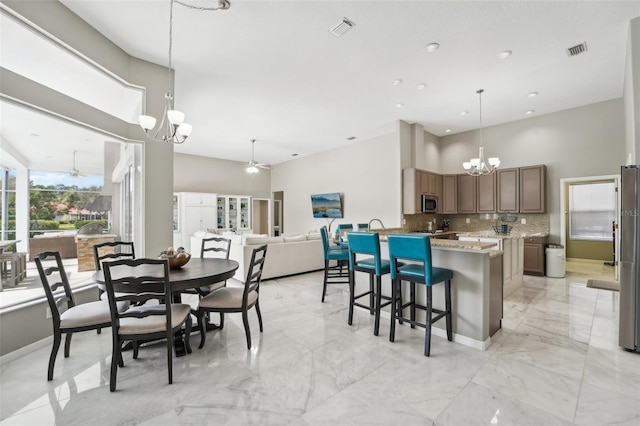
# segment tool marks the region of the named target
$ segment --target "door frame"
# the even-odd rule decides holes
[[[267,227],[268,235],[271,236],[272,224],[272,200],[269,198],[256,197],[252,197],[251,200],[252,204],[251,209],[251,219],[253,222],[253,217],[255,213],[255,211],[253,208],[253,202],[256,201],[264,202],[265,200],[267,203],[267,214],[268,212],[267,221]]]
[[[616,210],[615,217],[617,218],[616,223],[616,232],[615,247],[616,259],[614,259],[616,280],[618,277],[618,256],[620,248],[619,225],[621,195],[619,190],[621,177],[619,173],[612,175],[605,175],[570,178],[560,178],[560,231],[561,243],[565,248],[565,252],[566,254],[566,249],[567,216],[567,206],[565,202],[566,193],[565,188],[567,184],[582,182],[614,180],[616,189]]]

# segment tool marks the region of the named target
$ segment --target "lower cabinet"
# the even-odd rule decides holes
[[[524,239],[524,274],[543,276],[545,275],[545,246],[547,241],[547,237],[529,237]]]

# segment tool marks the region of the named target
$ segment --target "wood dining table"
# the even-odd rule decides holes
[[[218,258],[191,258],[189,262],[180,268],[174,269],[170,269],[169,280],[174,297],[174,302],[179,303],[181,300],[181,291],[189,289],[204,287],[224,281],[233,277],[239,266],[238,262],[233,260]],[[104,274],[103,270],[98,270],[91,276],[101,290],[106,290]],[[183,341],[181,336],[176,338],[174,346],[176,350],[176,356],[183,356],[186,352]],[[207,330],[219,328],[213,324],[209,324]],[[193,327],[192,331],[197,331],[198,327]],[[142,273],[139,269],[137,273]]]

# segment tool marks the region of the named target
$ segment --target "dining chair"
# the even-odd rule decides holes
[[[425,328],[424,356],[430,356],[431,330],[432,324],[442,318],[446,317],[446,331],[448,340],[452,342],[451,280],[454,274],[452,270],[433,266],[431,248],[430,237],[426,235],[416,235],[388,234],[389,255],[391,264],[392,300],[399,301],[399,307],[396,309],[396,303],[391,303],[391,325],[389,341],[393,342],[395,337],[395,320],[407,321],[414,329],[416,325]],[[432,286],[442,282],[445,286],[445,310],[433,308]],[[402,281],[408,281],[410,285],[410,300],[403,304],[399,293]],[[416,283],[424,285],[426,298],[424,306],[417,302],[415,296]],[[416,320],[416,309],[425,310],[425,322],[421,323]],[[410,308],[410,318],[404,317],[403,310],[406,306]],[[406,264],[401,264],[398,260],[407,260]]]
[[[206,338],[205,320],[207,312],[216,312],[220,313],[220,326],[222,329],[224,322],[224,314],[229,313],[242,313],[242,317],[244,326],[247,343],[247,349],[251,349],[251,337],[248,316],[248,310],[255,307],[259,323],[260,332],[263,332],[263,326],[261,314],[259,306],[259,289],[261,281],[262,273],[267,252],[267,245],[263,245],[253,249],[250,263],[245,281],[243,287],[223,287],[215,290],[200,300],[198,307],[198,321],[201,335],[201,339],[199,349],[203,348]]]
[[[174,335],[184,330],[184,340],[187,353],[191,353],[189,339],[192,325],[190,304],[172,303],[172,294],[169,278],[169,265],[167,259],[123,259],[103,263],[106,291],[110,307],[112,332],[112,354],[110,376],[110,391],[115,392],[118,366],[124,366],[122,351],[124,342],[133,341],[133,358],[138,359],[138,343],[158,339],[166,339],[168,378],[169,385],[173,383],[172,364],[174,345]],[[136,305],[123,312],[116,310],[117,303],[124,301]]]
[[[213,237],[209,238],[203,238],[201,244],[200,258],[210,257],[217,258],[229,259],[231,244],[231,239],[219,237]],[[181,293],[186,294],[197,294],[199,300],[213,291],[226,286],[226,281],[221,282],[197,288],[181,290]],[[222,329],[224,324],[222,319],[217,329]],[[197,318],[196,311],[192,309],[192,312]]]
[[[63,334],[66,334],[64,353],[65,358],[70,357],[70,346],[73,333],[90,330],[95,330],[111,326],[111,318],[109,305],[107,301],[99,301],[80,304],[76,304],[61,257],[60,252],[49,251],[40,253],[34,259],[51,313],[53,328],[53,345],[49,361],[47,380],[52,381],[55,362]],[[127,309],[129,303],[119,302],[114,306],[119,312]]]
[[[353,225],[351,224],[338,224],[336,227],[336,239],[341,247],[346,248],[348,244],[348,243],[343,237],[343,233],[345,232],[352,231],[353,229]]]
[[[345,266],[349,259],[349,252],[347,247],[335,246],[331,246],[329,240],[329,234],[326,226],[321,226],[320,231],[323,246],[324,266],[323,291],[321,301],[324,302],[328,284],[349,284],[349,278],[348,269],[345,271]]]
[[[369,310],[371,314],[375,315],[374,322],[374,335],[379,335],[380,313],[382,308],[388,305],[393,301],[392,296],[382,295],[382,276],[390,273],[390,260],[382,259],[380,249],[379,234],[371,232],[352,232],[347,234],[349,251],[349,280],[350,298],[348,320],[348,324],[352,326],[354,307],[360,307]],[[356,272],[363,272],[369,275],[369,289],[357,294],[356,282]],[[358,300],[368,296],[368,305]]]

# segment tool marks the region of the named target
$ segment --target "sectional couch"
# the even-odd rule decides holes
[[[324,258],[321,238],[319,233],[278,237],[269,237],[265,235],[248,234],[238,235],[231,233],[218,234],[202,231],[198,231],[191,236],[190,247],[192,257],[199,257],[203,238],[210,238],[215,236],[227,238],[232,240],[229,258],[237,261],[240,265],[233,278],[241,281],[245,281],[253,249],[264,244],[268,245],[266,261],[264,266],[262,278],[267,279],[307,272],[324,269]],[[205,257],[211,254],[206,252]]]

